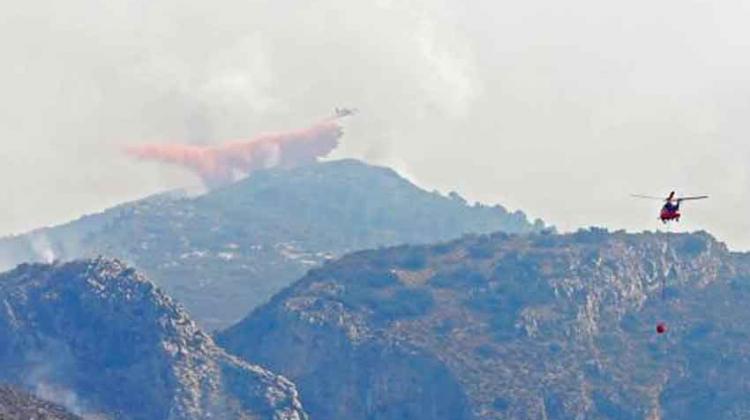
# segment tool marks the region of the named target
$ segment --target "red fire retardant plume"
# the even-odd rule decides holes
[[[319,122],[308,128],[281,132],[265,133],[248,140],[237,140],[214,146],[201,146],[181,144],[149,144],[126,148],[125,152],[138,159],[159,161],[183,166],[197,173],[209,188],[229,183],[256,170],[274,167],[293,167],[314,162],[319,158],[327,155],[336,148],[343,131],[336,118],[331,118]]]

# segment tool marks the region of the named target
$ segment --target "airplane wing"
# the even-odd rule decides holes
[[[695,196],[681,197],[677,199],[681,201],[692,200],[696,200],[709,198],[709,196],[705,195],[701,195],[703,196]]]

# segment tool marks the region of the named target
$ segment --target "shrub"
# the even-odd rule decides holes
[[[464,267],[448,272],[440,272],[435,275],[429,280],[429,284],[440,288],[459,289],[463,289],[480,287],[486,284],[486,280],[482,274],[469,268]]]
[[[469,254],[472,258],[479,259],[486,259],[490,258],[494,256],[496,251],[496,242],[492,240],[489,236],[484,235],[477,237],[476,241],[475,241],[468,246],[467,250]]]
[[[432,250],[434,254],[439,255],[443,255],[447,254],[451,252],[455,249],[455,244],[451,243],[442,243],[432,247]]]
[[[507,410],[510,406],[510,404],[508,400],[504,398],[500,397],[498,397],[493,401],[493,405],[492,403],[494,409],[502,412]]]
[[[357,286],[369,288],[383,288],[399,284],[399,280],[396,274],[393,273],[389,270],[377,270],[373,269],[363,271],[357,274]]]
[[[427,264],[427,258],[425,250],[422,248],[408,248],[403,251],[399,257],[397,263],[397,267],[411,270],[416,270],[423,269]]]
[[[580,244],[599,244],[607,240],[609,236],[609,232],[606,228],[592,227],[588,228],[590,229],[580,229],[572,235],[575,241]]]
[[[377,317],[389,321],[397,319],[418,317],[426,314],[431,310],[434,305],[434,300],[431,293],[427,290],[421,289],[410,289],[404,288],[395,293],[392,297],[375,302],[375,306],[371,308],[375,311]]]
[[[593,396],[593,400],[596,407],[597,411],[607,418],[622,420],[639,418],[638,417],[624,408],[610,400],[604,393],[594,391]]]
[[[706,251],[708,247],[706,239],[698,236],[690,235],[680,242],[677,248],[678,252],[693,257],[698,255]]]

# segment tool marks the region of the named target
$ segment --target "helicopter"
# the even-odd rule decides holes
[[[660,211],[659,218],[665,224],[671,221],[679,222],[681,216],[680,209],[680,205],[682,201],[705,199],[709,197],[707,195],[695,196],[675,197],[675,191],[671,191],[666,199],[662,198],[645,195],[635,194],[630,195],[634,197],[657,200],[665,202]]]
[[[673,191],[665,198],[653,197],[649,195],[631,194],[631,196],[639,198],[646,198],[646,199],[663,201],[664,204],[659,212],[659,220],[666,224],[672,221],[679,222],[682,215],[680,213],[680,205],[683,201],[694,200],[702,200],[709,197],[706,195],[700,195],[681,197],[675,197],[675,192]],[[656,325],[656,334],[664,334],[668,331],[667,323],[663,321],[659,321]],[[666,301],[666,277],[662,277],[661,286],[661,299]],[[669,246],[669,232],[667,232],[667,249]]]
[[[681,216],[680,209],[680,205],[682,201],[706,199],[708,195],[677,197],[675,195],[675,191],[672,191],[665,199],[663,198],[637,194],[630,194],[634,197],[663,201],[664,203],[660,211],[658,219],[662,221],[665,224],[672,221],[679,222]],[[657,334],[665,334],[668,329],[666,322],[661,321],[656,324],[656,330]],[[662,277],[661,294],[662,300],[666,299],[665,291],[666,289],[666,278]],[[669,236],[667,232],[667,248],[669,245]]]

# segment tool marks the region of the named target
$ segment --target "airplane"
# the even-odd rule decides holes
[[[636,194],[632,194],[633,197],[658,200],[665,202],[660,212],[659,219],[664,223],[675,221],[679,222],[681,216],[680,209],[680,205],[682,201],[705,199],[709,197],[707,195],[697,196],[675,197],[675,193],[673,190],[666,199],[651,196]]]
[[[342,117],[354,115],[354,114],[358,113],[358,109],[354,108],[337,108],[339,107],[335,108],[335,113],[337,117]]]

